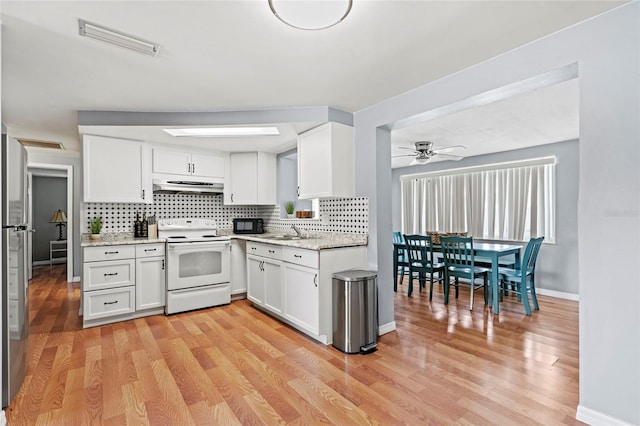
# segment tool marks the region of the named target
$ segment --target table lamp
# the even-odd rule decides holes
[[[49,222],[50,223],[56,223],[56,226],[60,227],[59,228],[59,234],[58,241],[64,240],[63,239],[62,228],[64,227],[67,221],[67,219],[65,213],[60,210],[56,210],[58,211],[55,211],[53,216]]]

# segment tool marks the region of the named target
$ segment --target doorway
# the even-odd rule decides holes
[[[65,165],[38,163],[29,163],[28,168],[27,209],[29,228],[36,230],[28,235],[28,252],[29,280],[33,274],[32,269],[33,265],[52,265],[56,263],[66,263],[67,282],[73,282],[73,166]]]

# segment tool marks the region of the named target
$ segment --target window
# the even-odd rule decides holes
[[[425,233],[429,231],[446,232],[466,232],[473,237],[493,240],[526,241],[532,237],[545,236],[546,242],[555,242],[555,156],[537,159],[404,176],[401,178],[402,198],[402,228],[405,233]]]

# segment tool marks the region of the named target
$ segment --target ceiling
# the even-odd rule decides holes
[[[300,31],[285,25],[272,15],[266,0],[237,0],[229,1],[1,1],[2,39],[2,120],[13,137],[61,142],[70,156],[79,151],[78,111],[160,111],[193,112],[328,105],[352,113],[581,21],[624,3],[617,1],[417,1],[354,0],[352,12],[343,23],[322,31]],[[392,132],[394,146],[412,146],[415,140],[430,139],[437,147],[466,144],[465,156],[506,149],[573,138],[577,130],[577,84],[573,82],[552,87]],[[152,58],[78,36],[78,17],[162,44],[158,56]],[[266,149],[277,153],[295,145],[295,134],[319,123],[280,123],[282,138],[218,140],[215,150]],[[80,130],[97,134],[172,143],[159,126],[96,126]],[[214,142],[208,138],[186,141],[180,137],[180,143],[210,148]],[[563,124],[562,113],[570,114]]]

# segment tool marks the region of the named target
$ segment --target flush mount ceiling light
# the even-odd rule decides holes
[[[275,16],[283,22],[288,25],[295,28],[305,30],[319,30],[329,28],[343,21],[349,13],[352,7],[352,0],[268,0],[270,8]]]
[[[115,30],[111,29],[79,19],[79,35],[98,40],[150,56],[155,57],[159,49],[160,45],[157,43],[149,41]]]
[[[209,127],[207,128],[178,128],[162,129],[167,133],[175,137],[222,137],[245,136],[275,136],[280,135],[279,131],[277,127]]]

